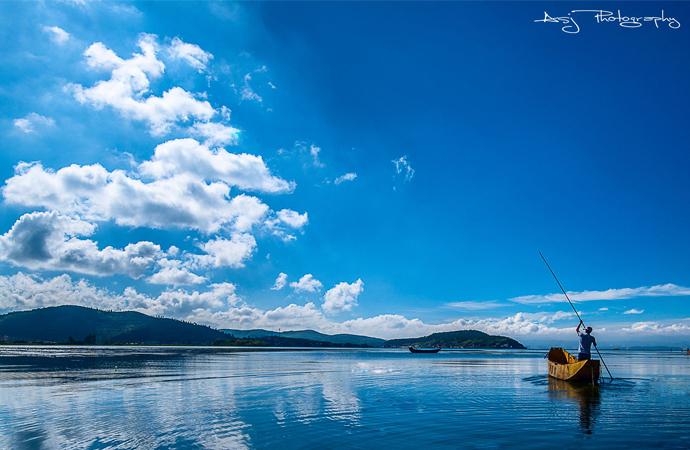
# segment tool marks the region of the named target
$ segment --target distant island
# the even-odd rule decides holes
[[[491,348],[524,349],[523,345],[508,337],[489,335],[480,331],[468,330],[441,333],[415,338],[386,340],[372,337],[349,334],[329,335],[312,330],[286,331],[281,332],[259,329],[249,330],[223,329],[219,330],[203,325],[167,318],[153,317],[142,313],[130,311],[117,312],[70,305],[65,305],[8,313],[0,316],[0,344],[51,344],[74,345],[200,345],[262,347],[325,347],[348,348],[389,348],[410,346],[456,348]]]
[[[385,341],[384,347],[392,347],[411,346],[431,348],[441,347],[444,348],[463,348],[467,349],[484,348],[515,349],[525,349],[524,345],[513,339],[502,336],[494,336],[475,330],[461,330],[463,331],[441,332],[418,338],[394,339]]]

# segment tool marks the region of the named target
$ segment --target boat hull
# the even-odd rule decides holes
[[[549,376],[557,379],[573,382],[584,382],[597,383],[600,375],[600,361],[596,360],[587,360],[579,361],[573,356],[562,348],[551,348],[548,355],[548,372]]]
[[[412,347],[408,347],[410,352],[414,353],[418,353],[429,354],[437,353],[441,350],[440,348],[428,349],[419,349]]]

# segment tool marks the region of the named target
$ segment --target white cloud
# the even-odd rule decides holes
[[[684,321],[673,323],[663,323],[651,321],[639,322],[634,323],[628,327],[621,328],[623,332],[634,333],[638,335],[642,334],[651,335],[690,335],[690,324],[687,319]]]
[[[82,280],[73,282],[69,275],[65,274],[44,280],[38,277],[20,273],[9,276],[0,276],[0,311],[5,312],[30,309],[68,304],[73,304],[100,308],[104,309],[127,308],[132,307],[122,302],[119,298]]]
[[[195,122],[189,130],[192,136],[194,136],[204,140],[204,145],[211,147],[216,147],[226,145],[237,145],[240,132],[240,130],[231,126],[220,123],[210,122]]]
[[[321,168],[325,167],[325,163],[324,165],[320,160],[319,157],[321,150],[321,148],[313,144],[309,146],[309,152],[312,158],[312,162],[315,167]]]
[[[148,278],[147,281],[152,284],[159,284],[176,286],[200,284],[206,281],[205,277],[197,275],[183,268],[173,267],[165,267],[160,270]]]
[[[254,101],[259,103],[263,103],[263,98],[253,90],[250,83],[252,79],[252,75],[248,72],[243,79],[243,85],[240,91],[240,95],[242,100],[250,101]]]
[[[206,183],[185,174],[148,183],[132,177],[120,170],[109,172],[98,164],[87,166],[74,165],[60,169],[56,172],[45,170],[40,163],[20,163],[15,170],[15,176],[7,180],[3,192],[6,203],[57,210],[69,214],[77,214],[89,221],[103,221],[112,220],[119,225],[138,227],[142,226],[162,229],[177,228],[196,229],[207,232],[215,232],[224,224],[238,219],[238,211],[234,211],[229,200],[229,187],[223,183]]]
[[[244,267],[245,263],[252,255],[256,247],[256,240],[251,234],[245,233],[238,233],[232,235],[231,239],[219,238],[211,240],[200,245],[200,247],[206,254],[193,256],[193,265],[201,267],[221,267],[240,268]]]
[[[308,213],[299,213],[293,210],[283,209],[272,215],[264,222],[265,227],[270,233],[286,242],[295,240],[296,238],[292,232],[294,230],[301,230],[308,222]]]
[[[321,282],[318,279],[314,278],[312,274],[309,273],[302,276],[298,281],[289,283],[291,287],[297,292],[308,292],[313,293],[319,291],[323,286]]]
[[[279,273],[274,283],[274,284],[271,288],[271,290],[281,290],[286,286],[288,277],[286,273],[280,272],[282,273]]]
[[[146,241],[129,244],[122,249],[118,249],[108,246],[102,249],[98,249],[98,243],[89,239],[80,239],[79,236],[91,236],[95,230],[95,226],[85,221],[61,215],[55,212],[35,212],[22,215],[15,223],[10,230],[0,237],[0,259],[22,267],[40,270],[48,270],[69,271],[99,276],[121,274],[136,278],[140,277],[155,264],[161,253],[159,245]]]
[[[168,51],[171,58],[182,60],[201,73],[202,72],[206,71],[208,63],[213,59],[213,55],[210,53],[203,50],[202,48],[195,44],[186,43],[177,37],[175,37],[172,41]]]
[[[366,318],[359,318],[342,322],[338,327],[339,332],[353,333],[385,338],[413,337],[426,335],[437,332],[452,331],[467,329],[473,329],[496,335],[519,336],[533,335],[542,336],[565,336],[573,333],[572,327],[562,328],[556,328],[544,323],[532,320],[523,313],[518,313],[512,316],[501,318],[469,319],[460,319],[438,324],[429,324],[419,319],[409,319],[401,315],[393,314],[387,314]]]
[[[408,160],[407,154],[396,159],[392,160],[395,170],[396,174],[402,176],[404,180],[408,182],[411,181],[415,174],[415,171],[412,167]]]
[[[17,129],[26,134],[32,134],[37,132],[38,130],[53,127],[55,123],[54,119],[32,112],[21,118],[14,119],[13,124]]]
[[[334,179],[334,184],[339,185],[345,182],[349,181],[353,181],[358,177],[357,173],[352,172],[348,172]]]
[[[327,314],[332,314],[344,311],[349,311],[357,305],[357,300],[362,291],[363,293],[364,285],[363,280],[359,279],[352,283],[341,282],[336,285],[325,293],[322,308]]]
[[[628,310],[627,310],[622,314],[629,315],[636,315],[643,314],[645,310],[641,309],[637,309],[633,308]]]
[[[56,44],[61,45],[65,44],[70,38],[70,34],[63,29],[57,26],[45,26],[41,29],[49,35],[51,40]]]
[[[503,307],[508,305],[507,304],[495,301],[459,301],[455,302],[446,303],[445,306],[450,308],[463,310],[474,311],[492,309]]]
[[[277,212],[277,216],[278,220],[288,226],[295,229],[299,229],[305,226],[308,222],[308,215],[306,212],[301,214],[296,211],[287,209],[282,209]]]
[[[230,201],[229,216],[228,222],[234,230],[243,232],[249,231],[263,219],[267,215],[269,208],[256,197],[241,194],[235,197]]]
[[[138,43],[141,53],[134,53],[130,59],[122,59],[100,42],[92,44],[84,53],[87,65],[94,69],[110,71],[110,79],[99,81],[91,87],[85,88],[80,85],[69,85],[76,99],[81,103],[90,105],[98,109],[108,106],[114,109],[127,118],[148,123],[150,131],[153,135],[162,135],[168,133],[174,124],[192,119],[204,122],[209,121],[215,113],[209,102],[195,98],[192,94],[179,87],[173,87],[163,93],[161,97],[150,94],[150,79],[158,78],[163,74],[165,66],[157,57],[158,47],[155,35],[141,34]]]
[[[230,153],[223,148],[212,150],[193,139],[188,138],[171,140],[157,146],[151,159],[140,164],[139,171],[143,175],[158,179],[184,174],[189,174],[202,179],[212,181],[222,181],[231,186],[236,186],[242,189],[271,193],[281,193],[290,192],[294,189],[295,184],[272,175],[261,157],[245,153],[238,154]]]
[[[215,232],[225,225],[240,231],[247,231],[259,223],[269,210],[268,206],[255,197],[242,194],[229,199],[230,188],[227,183],[234,182],[243,186],[274,191],[289,184],[270,175],[260,159],[245,158],[238,160],[222,157],[215,168],[208,168],[202,157],[213,158],[200,152],[196,167],[177,167],[185,161],[169,155],[151,161],[151,165],[142,164],[145,173],[157,176],[151,183],[134,177],[122,170],[108,171],[99,164],[82,166],[73,165],[54,171],[44,169],[40,163],[20,163],[15,168],[15,175],[6,181],[3,193],[6,203],[61,211],[67,214],[75,214],[89,221],[115,221],[118,225],[138,227],[195,229],[206,232]],[[207,183],[201,176],[224,179]],[[241,173],[241,167],[248,167],[253,174]],[[234,169],[228,160],[237,162],[238,166]],[[188,173],[175,173],[179,169]]]
[[[17,266],[38,270],[67,271],[99,276],[126,275],[136,279],[155,271],[146,279],[149,283],[156,284],[180,285],[199,284],[206,281],[205,277],[192,273],[189,269],[226,267],[242,268],[255,250],[257,245],[254,236],[248,233],[234,233],[229,239],[219,237],[200,244],[201,253],[184,252],[181,256],[178,248],[173,246],[167,252],[163,252],[159,245],[146,241],[129,244],[121,250],[110,246],[100,249],[97,242],[80,237],[93,235],[96,226],[85,221],[53,212],[30,212],[21,216],[10,230],[0,237],[0,261],[5,261]]]
[[[600,291],[594,291],[568,292],[568,295],[572,301],[579,302],[605,300],[618,300],[642,297],[661,297],[684,296],[690,296],[690,288],[668,283],[660,285],[637,287],[639,288],[629,288],[611,289]],[[562,293],[553,293],[544,295],[529,295],[512,298],[509,300],[523,304],[529,304],[550,303],[566,301]]]

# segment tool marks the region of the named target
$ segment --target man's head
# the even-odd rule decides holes
[[[590,334],[592,331],[592,327],[588,326],[585,330],[587,334]]]

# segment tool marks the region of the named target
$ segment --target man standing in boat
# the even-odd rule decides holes
[[[584,325],[581,320],[576,329],[579,339],[578,360],[587,360],[591,359],[591,345],[594,344],[596,348],[596,342],[595,338],[591,335],[592,327],[585,327],[584,333],[580,332],[580,327]]]

